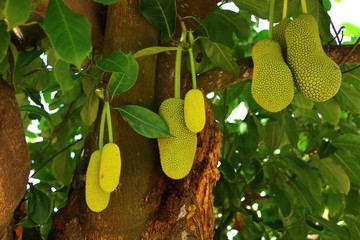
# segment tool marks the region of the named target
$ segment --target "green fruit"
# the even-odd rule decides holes
[[[273,40],[277,41],[279,44],[281,48],[284,57],[285,55],[286,57],[286,47],[285,34],[285,30],[288,25],[292,20],[289,18],[285,18],[278,24],[273,28]]]
[[[196,133],[192,132],[186,127],[184,119],[184,100],[173,98],[169,98],[162,103],[159,109],[159,115],[162,116],[169,126],[171,137],[164,137],[158,138],[158,142],[161,165],[164,172],[167,176],[173,179],[180,179],[185,177],[191,170],[197,146],[197,137]]]
[[[287,61],[293,73],[296,85],[300,93],[312,100],[318,102],[326,101],[335,95],[338,91],[340,87],[342,78],[342,74],[338,65],[326,55],[323,49],[319,35],[317,22],[310,14],[301,14],[290,23],[288,25],[285,32],[285,36],[287,48]]]
[[[252,52],[252,57],[254,64],[252,82],[251,90],[252,92],[252,96],[259,105],[268,111],[272,112],[276,112],[280,111],[289,105],[293,98],[294,94],[294,85],[291,71],[290,70],[283,59],[280,47],[278,43],[269,39],[264,39],[257,42],[254,46]]]
[[[118,146],[116,144],[112,143],[106,143],[102,150],[101,157],[100,169],[99,173],[100,179],[100,185],[102,189],[106,192],[111,192],[115,190],[118,185],[120,177],[121,167],[121,163],[120,150]]]
[[[204,97],[202,93],[199,89],[192,89],[186,93],[184,101],[184,115],[185,123],[189,130],[196,133],[201,131],[204,128],[206,119],[205,105],[204,101]]]
[[[109,202],[110,197],[110,193],[105,192],[100,186],[99,179],[99,173],[101,157],[101,150],[96,150],[98,151],[93,152],[90,159],[86,174],[85,191],[85,198],[87,205],[91,210],[95,212],[99,212],[105,209]]]

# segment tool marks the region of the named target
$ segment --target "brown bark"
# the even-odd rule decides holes
[[[14,91],[0,77],[0,94],[1,98],[0,105],[0,170],[1,174],[0,179],[0,239],[12,239],[12,227],[10,223],[12,219],[14,211],[22,198],[23,198],[28,180],[30,165],[30,158],[26,142],[19,109]]]

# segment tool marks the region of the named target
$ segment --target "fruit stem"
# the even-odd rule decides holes
[[[270,0],[269,5],[270,6],[269,9],[269,38],[272,39],[273,25],[274,19],[273,21],[274,17],[274,12],[275,4],[275,0]]]
[[[99,150],[102,150],[104,143],[103,145],[104,141],[104,129],[105,127],[106,113],[107,110],[104,104],[102,111],[100,124],[99,141]]]
[[[109,143],[113,143],[113,133],[111,117],[110,106],[109,102],[105,102],[106,114],[107,121],[108,133],[108,141]]]
[[[193,52],[192,45],[193,47],[194,42],[194,38],[192,33],[190,30],[189,34],[189,38],[190,46],[188,49],[189,56],[190,60],[190,64],[192,80],[192,88],[195,89],[197,88],[196,76],[195,67]]]
[[[181,67],[182,49],[183,51],[181,44],[178,44],[178,48],[176,52],[175,70],[175,74],[174,89],[174,97],[178,99],[180,99],[180,89],[181,71]]]
[[[288,0],[283,0],[283,6],[282,19],[285,19],[287,16],[287,10]]]
[[[301,0],[302,13],[307,13],[307,7],[306,0]]]

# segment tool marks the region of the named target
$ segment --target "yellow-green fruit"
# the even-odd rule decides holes
[[[335,95],[338,91],[341,85],[342,75],[340,68],[335,62],[326,55],[323,49],[319,35],[317,22],[310,14],[301,14],[290,23],[288,25],[285,32],[285,36],[287,48],[287,61],[293,73],[296,85],[300,93],[312,100],[318,102],[326,101]]]
[[[186,176],[190,171],[192,167],[197,145],[197,137],[196,133],[192,132],[186,127],[184,119],[184,100],[173,98],[169,98],[162,103],[159,109],[159,115],[162,116],[169,126],[171,137],[164,137],[158,138],[158,142],[161,165],[164,172],[167,176],[173,179],[180,179]]]
[[[184,115],[185,123],[189,130],[196,133],[201,131],[204,127],[205,126],[206,116],[204,98],[202,92],[198,89],[192,89],[186,93],[184,101]]]
[[[273,29],[273,40],[277,41],[279,44],[281,48],[284,57],[285,55],[286,57],[286,47],[285,34],[285,30],[288,25],[292,20],[290,18],[286,18],[282,20],[281,20],[279,24],[276,25]]]
[[[95,212],[99,212],[105,209],[109,202],[110,197],[110,193],[105,192],[100,186],[99,179],[99,175],[101,156],[101,150],[96,150],[98,151],[93,152],[90,158],[86,174],[85,191],[85,198],[87,205],[91,210]]]
[[[262,39],[255,44],[252,51],[252,58],[254,63],[251,89],[253,98],[263,108],[271,112],[276,112],[280,111],[289,105],[293,98],[294,94],[294,85],[291,71],[286,64],[283,58],[279,44],[275,41],[268,39]]]
[[[100,184],[101,188],[106,192],[111,192],[115,190],[118,185],[120,177],[121,167],[121,163],[120,150],[118,146],[116,144],[112,143],[108,143],[103,147],[101,155],[100,172],[99,170]]]

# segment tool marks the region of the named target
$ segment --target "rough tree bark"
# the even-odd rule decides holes
[[[0,239],[12,239],[12,233],[13,231],[11,222],[15,208],[17,207],[25,192],[29,174],[30,166],[30,157],[25,139],[24,130],[22,125],[22,121],[14,90],[8,86],[6,82],[0,77],[0,94],[1,98],[0,105],[0,170],[1,174],[0,181]]]

